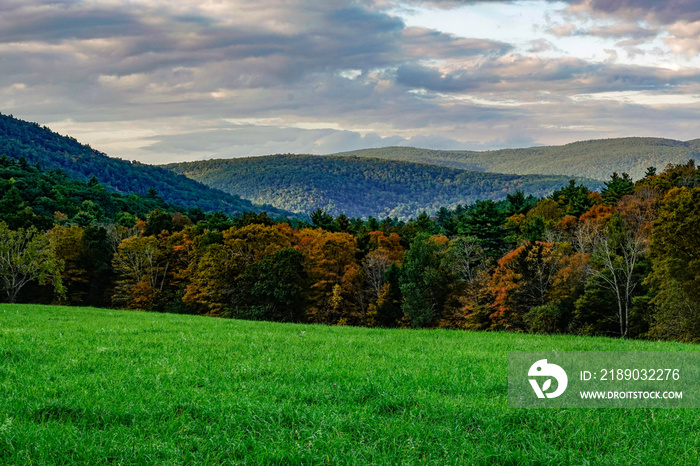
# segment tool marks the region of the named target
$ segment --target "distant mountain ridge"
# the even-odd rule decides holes
[[[548,146],[478,152],[434,150],[405,147],[369,149],[319,156],[293,154],[222,160],[213,160],[156,166],[112,158],[70,137],[60,135],[45,127],[0,113],[0,153],[16,159],[23,157],[31,164],[39,163],[44,169],[62,169],[70,178],[85,181],[93,175],[108,189],[120,193],[146,194],[152,186],[166,202],[184,207],[200,207],[208,211],[220,210],[230,214],[267,211],[271,216],[292,216],[291,211],[303,214],[321,208],[335,215],[411,218],[423,211],[434,212],[440,207],[452,207],[482,199],[498,200],[517,190],[538,196],[545,196],[574,178],[596,190],[615,172],[626,172],[636,179],[643,177],[649,165],[661,169],[669,163],[678,164],[700,159],[700,139],[685,141],[657,138],[625,138],[583,141],[560,146]]]
[[[434,150],[409,147],[391,147],[342,152],[329,155],[343,157],[352,156],[427,163],[459,169],[499,173],[560,175],[581,178],[607,180],[613,172],[626,172],[634,179],[643,178],[647,167],[654,166],[660,171],[669,163],[677,164],[687,162],[690,158],[700,162],[700,139],[682,142],[670,139],[638,137],[623,138],[592,140],[576,142],[560,146],[540,146],[528,148],[485,151]]]
[[[433,213],[441,207],[454,207],[458,204],[469,204],[481,199],[499,200],[518,190],[537,196],[544,196],[568,183],[569,177],[544,175],[509,175],[468,171],[430,164],[356,157],[293,155],[288,154],[245,158],[210,160],[169,164],[163,167],[224,191],[291,211],[309,213],[318,207],[334,215],[344,214],[351,217],[397,217],[404,220],[424,212]],[[586,180],[588,186],[596,190],[603,184],[598,181]]]
[[[133,193],[146,195],[150,187],[155,188],[162,199],[169,203],[185,207],[200,207],[207,211],[223,211],[229,214],[251,211],[256,212],[266,211],[272,216],[287,216],[291,213],[269,206],[255,205],[249,201],[234,195],[213,189],[196,181],[156,166],[109,157],[87,145],[83,145],[73,138],[60,135],[40,125],[15,118],[11,115],[0,114],[0,155],[4,154],[15,159],[23,157],[31,164],[39,163],[43,169],[61,169],[71,178],[86,182],[93,174],[107,189],[124,194]]]

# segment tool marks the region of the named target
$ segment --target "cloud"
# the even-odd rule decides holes
[[[638,44],[651,40],[658,36],[660,31],[656,28],[642,27],[634,23],[623,22],[610,25],[599,25],[586,28],[580,28],[572,23],[567,23],[549,27],[548,32],[558,37],[581,36],[591,36],[604,38],[621,39],[628,39],[633,40]]]
[[[529,46],[528,52],[536,54],[540,53],[554,51],[558,48],[551,42],[545,39],[536,39],[530,41]]]
[[[700,3],[694,0],[670,0],[666,1],[660,0],[576,0],[571,2],[573,11],[582,12],[587,12],[598,15],[605,15],[632,20],[647,19],[662,24],[671,24],[681,20],[693,21],[700,20]]]
[[[700,20],[700,4],[695,0],[543,0],[550,3],[568,3],[572,12],[582,14],[590,14],[598,16],[612,16],[629,20],[646,19],[651,19],[661,24],[671,24],[681,20],[692,21]],[[477,4],[490,3],[511,4],[518,3],[522,0],[412,0],[405,2],[384,0],[373,3],[384,6],[396,6],[402,4],[420,5],[435,8],[452,9]]]
[[[552,27],[547,31],[558,37],[562,37],[571,36],[577,34],[578,32],[575,25],[572,23],[567,23]]]
[[[457,37],[453,35],[421,27],[407,27],[403,32],[403,46],[409,55],[418,58],[423,58],[427,56],[435,58],[466,57],[477,55],[488,55],[495,56],[502,55],[512,50],[513,46],[503,42],[481,39]]]
[[[669,35],[662,39],[671,49],[675,53],[679,55],[684,55],[691,58],[700,54],[700,21],[689,22],[684,20],[674,24],[669,27]]]
[[[523,0],[409,0],[405,1],[397,0],[376,0],[369,3],[386,8],[392,7],[394,8],[405,5],[420,6],[443,9],[451,9],[478,4],[488,3],[497,4],[517,3]],[[552,3],[560,2],[563,0],[543,0]]]
[[[654,29],[641,27],[636,24],[630,23],[617,23],[617,24],[606,26],[596,26],[587,31],[586,34],[601,37],[624,38],[630,38],[640,40],[648,40],[657,36],[658,31]]]
[[[421,66],[416,64],[400,66],[396,73],[396,82],[409,88],[416,89],[422,89],[440,92],[459,92],[474,89],[489,81],[493,82],[500,79],[496,76],[487,77],[470,75],[468,71],[464,70],[450,73],[443,73],[438,69]]]
[[[664,41],[673,53],[691,58],[700,54],[700,48],[692,33],[685,32],[696,28],[692,25],[700,21],[700,2],[692,0],[560,0],[569,5],[566,9],[570,21],[557,24],[550,24],[546,31],[557,37],[584,36],[622,39],[625,43],[620,47],[633,47],[628,50],[631,56],[640,55],[640,49],[634,47],[651,41],[664,32],[668,33],[668,37],[664,37]],[[468,5],[497,3],[491,0],[416,0],[408,3],[425,7],[445,9],[463,8]],[[613,24],[607,23],[590,25],[590,20],[613,20]],[[498,4],[518,4],[519,0],[502,0]]]
[[[698,35],[700,20],[700,2],[693,0],[673,0],[669,1],[647,0],[578,0],[571,3],[569,10],[573,15],[585,18],[610,18],[620,21],[612,26],[596,26],[580,33],[603,37],[616,37],[629,39],[622,46],[632,47],[627,51],[633,56],[641,52],[635,47],[653,39],[664,32],[663,41],[673,53],[690,59],[700,55],[700,40]]]
[[[662,67],[621,64],[625,55],[653,54],[645,45],[659,35],[673,52],[690,57],[699,52],[700,24],[692,21],[640,22],[629,11],[633,2],[623,2],[624,10],[603,2],[570,2],[570,23],[561,23],[560,37],[582,34],[618,42],[602,47],[618,53],[616,63],[565,54],[557,35],[542,38],[534,35],[519,45],[494,37],[464,37],[423,27],[409,26],[390,8],[417,6],[420,2],[354,0],[244,0],[198,1],[142,0],[134,3],[117,0],[7,0],[0,2],[0,93],[1,111],[54,127],[113,155],[152,162],[287,152],[323,153],[388,145],[413,145],[440,148],[488,148],[569,141],[573,138],[637,134],[668,129],[667,136],[698,137],[684,119],[696,114],[697,103],[689,102],[682,110],[648,97],[700,94],[700,70],[691,66]],[[421,4],[448,9],[478,2],[434,1]],[[576,15],[604,15],[607,21],[577,19]],[[608,100],[580,97],[608,93]],[[648,10],[662,18],[660,6]]]
[[[148,145],[146,150],[156,154],[167,152],[175,154],[175,159],[191,160],[193,154],[197,154],[197,159],[239,157],[272,154],[287,153],[290,146],[297,148],[296,153],[320,155],[369,148],[392,146],[413,146],[452,149],[465,147],[463,143],[449,138],[437,136],[418,136],[411,138],[396,136],[383,137],[375,133],[360,134],[354,131],[327,129],[310,130],[306,129],[271,126],[238,125],[231,126],[210,131],[195,132],[179,135],[162,136]]]

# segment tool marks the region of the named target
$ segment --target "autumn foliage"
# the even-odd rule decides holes
[[[572,182],[543,200],[517,193],[500,202],[484,201],[450,210],[441,208],[434,218],[424,213],[411,221],[335,218],[319,209],[309,221],[273,219],[264,214],[247,213],[233,219],[225,214],[174,210],[165,205],[141,214],[122,211],[110,222],[104,220],[96,203],[84,202],[79,213],[70,216],[57,212],[43,230],[14,228],[0,222],[7,261],[0,273],[8,299],[102,305],[149,311],[193,313],[211,316],[337,325],[423,327],[551,333],[567,333],[700,341],[700,242],[700,172],[691,161],[633,182],[624,174],[614,175],[600,194]],[[13,268],[12,257],[26,257],[24,269]],[[8,196],[20,199],[22,194],[15,189]],[[31,267],[40,257],[46,267]],[[34,249],[20,250],[26,242]],[[7,249],[17,243],[18,252]],[[13,275],[20,285],[12,287]]]

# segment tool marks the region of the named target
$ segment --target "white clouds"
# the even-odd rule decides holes
[[[700,53],[700,21],[689,22],[682,20],[673,24],[668,28],[669,32],[669,36],[663,39],[665,43],[669,46],[674,53],[691,58],[698,56]]]
[[[548,32],[556,36],[561,37],[571,36],[575,35],[576,31],[576,26],[572,23],[561,24],[550,28]]]
[[[700,23],[678,18],[679,9],[651,7],[644,16],[626,3],[622,9],[601,0],[574,3],[534,1],[500,2],[430,2],[436,18],[453,17],[453,22],[439,30],[425,17],[398,15],[403,2],[294,0],[266,2],[235,0],[184,1],[146,0],[127,2],[102,0],[50,2],[31,0],[0,3],[0,81],[1,111],[45,124],[49,123],[111,155],[154,162],[286,152],[324,153],[372,146],[413,144],[439,148],[480,148],[506,145],[569,142],[575,138],[620,135],[642,135],[664,128],[668,137],[697,138],[686,118],[696,116],[699,72],[693,61],[699,50]],[[584,51],[594,43],[595,54]]]

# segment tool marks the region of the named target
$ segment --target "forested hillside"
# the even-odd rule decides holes
[[[605,180],[614,172],[626,172],[634,179],[643,178],[647,168],[653,166],[660,171],[669,163],[677,164],[686,162],[690,159],[700,160],[700,140],[683,142],[669,139],[639,137],[583,141],[560,146],[547,146],[518,149],[509,149],[479,152],[469,151],[451,151],[422,149],[407,147],[392,147],[362,150],[332,154],[341,157],[353,156],[428,163],[461,169],[516,174],[546,174]]]
[[[164,202],[153,188],[146,196],[134,194],[124,195],[108,191],[92,177],[87,183],[69,178],[61,169],[45,171],[30,164],[22,157],[18,162],[2,154],[0,158],[0,221],[5,222],[11,228],[27,228],[34,226],[43,229],[51,228],[55,224],[75,224],[83,226],[124,222],[133,224],[136,218],[146,219],[148,214],[156,209],[171,213],[178,212],[185,213],[184,208]],[[190,212],[195,221],[205,217],[205,213],[200,209],[194,209]]]
[[[286,215],[290,214],[268,206],[259,206],[237,196],[218,191],[195,181],[158,167],[109,157],[104,154],[78,142],[73,138],[60,135],[35,123],[26,122],[7,115],[0,114],[0,153],[17,160],[23,157],[32,165],[38,163],[45,169],[61,169],[68,177],[84,181],[94,176],[109,190],[121,193],[134,193],[146,195],[150,187],[154,187],[165,201],[187,207],[200,207],[208,212],[220,210],[229,214],[251,211],[256,212],[266,211],[272,215]]]
[[[325,157],[305,155],[275,155],[271,156],[191,162],[165,165],[169,169],[221,190],[262,203],[297,212],[310,213],[318,207],[333,215],[345,214],[350,217],[397,217],[402,220],[417,216],[423,211],[433,213],[443,206],[453,208],[460,204],[468,204],[480,199],[498,200],[517,190],[537,196],[546,195],[568,183],[568,178],[560,176],[518,175],[473,172],[434,165],[355,157]],[[585,183],[594,190],[600,187],[602,183],[593,181]]]

